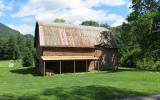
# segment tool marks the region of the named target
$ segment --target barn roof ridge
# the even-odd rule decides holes
[[[69,28],[73,28],[82,29],[94,30],[98,30],[111,31],[109,29],[102,27],[98,26],[100,27],[92,26],[78,25],[76,25],[68,23],[58,23],[52,22],[54,23],[49,23],[42,21],[38,20],[37,23],[41,26],[49,26],[47,27],[52,26],[50,27],[55,26],[59,27],[63,27],[67,28],[65,27]]]

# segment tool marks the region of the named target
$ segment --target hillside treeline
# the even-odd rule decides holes
[[[9,34],[11,35],[6,36],[2,38],[1,36],[0,41],[0,60],[19,60],[21,59],[23,65],[25,66],[29,66],[33,65],[34,50],[33,43],[34,45],[33,40],[33,36],[29,35],[13,34]]]

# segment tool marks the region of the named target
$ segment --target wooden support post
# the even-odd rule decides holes
[[[74,59],[74,74],[76,70],[76,64]]]
[[[95,69],[95,59],[94,61],[94,71]]]
[[[98,61],[98,72],[99,70],[99,65],[100,67],[99,59]]]
[[[43,69],[44,67],[43,72],[44,77],[46,75],[45,68],[45,61],[43,61]]]
[[[88,63],[86,59],[86,73],[88,70]]]
[[[61,59],[60,61],[60,75],[61,73]]]

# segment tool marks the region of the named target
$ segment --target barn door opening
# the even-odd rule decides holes
[[[76,70],[74,71],[79,72],[84,72],[88,71],[89,67],[89,63],[91,62],[84,60],[79,60],[77,61],[76,62]]]
[[[49,72],[47,73],[59,74],[60,72],[60,65],[59,61],[46,61],[46,73]]]
[[[61,61],[61,72],[64,73],[73,73],[74,71],[74,65],[73,61],[68,61],[64,60],[66,61]]]

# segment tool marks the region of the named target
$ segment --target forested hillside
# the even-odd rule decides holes
[[[0,23],[0,38],[3,39],[1,38],[6,38],[13,34],[18,35],[21,33],[17,31],[8,27],[8,26],[3,25],[5,24]]]
[[[26,66],[31,65],[33,64],[34,48],[33,46],[34,42],[33,44],[34,37],[31,35],[25,35],[19,34],[21,33],[17,31],[8,27],[1,23],[0,24],[0,59],[3,60],[15,60],[24,59],[24,60],[29,62],[27,62]],[[31,60],[29,61],[27,60]]]

